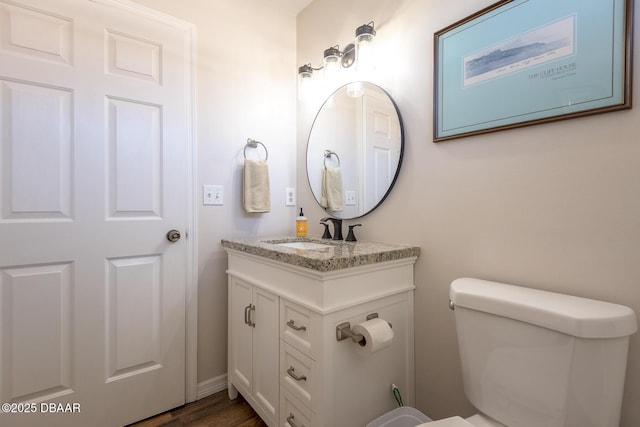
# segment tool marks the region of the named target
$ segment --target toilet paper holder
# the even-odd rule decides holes
[[[342,341],[346,339],[351,338],[353,342],[358,344],[361,346],[366,346],[366,341],[363,335],[354,333],[351,328],[350,322],[344,322],[337,325],[336,330],[336,337],[337,341]],[[366,317],[366,321],[379,317],[378,313],[372,313],[368,315]],[[392,323],[388,322],[390,327],[392,327]]]

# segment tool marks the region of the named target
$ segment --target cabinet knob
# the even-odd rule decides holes
[[[302,325],[303,326],[296,326],[294,320],[290,320],[287,322],[287,326],[297,331],[306,331],[306,326]]]
[[[306,381],[307,379],[308,378],[304,375],[300,375],[300,376],[295,373],[295,370],[291,365],[289,369],[287,369],[287,374],[297,381]]]

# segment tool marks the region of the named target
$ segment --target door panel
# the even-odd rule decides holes
[[[107,340],[108,368],[107,383],[154,369],[161,369],[161,348],[160,337],[162,331],[158,330],[161,323],[159,317],[161,313],[161,283],[160,279],[161,257],[157,256],[125,258],[108,260],[107,281],[108,285],[107,308]]]
[[[0,273],[0,284],[2,351],[0,358],[3,362],[0,374],[2,395],[8,397],[2,402],[40,398],[47,399],[72,392],[71,383],[72,343],[71,339],[72,303],[71,298],[72,266],[69,262],[49,265],[33,265],[25,267],[5,268]],[[33,301],[44,300],[51,302],[33,312]]]
[[[255,330],[253,335],[254,349],[260,349],[254,355],[253,359],[254,367],[254,392],[258,403],[263,409],[269,418],[275,425],[278,419],[279,399],[279,334],[280,330],[279,323],[279,297],[255,286],[253,299],[255,307]]]
[[[162,68],[161,58],[162,44],[160,44],[145,40],[141,40],[130,34],[117,33],[111,30],[107,30],[107,55],[108,73],[116,75],[120,75],[139,79],[157,84],[161,84],[160,75]]]
[[[184,30],[135,11],[121,9],[118,2],[79,0],[0,0],[0,297],[0,402],[79,403],[81,412],[68,414],[0,414],[0,425],[49,426],[120,426],[178,406],[185,401],[185,299],[187,248],[186,237],[170,244],[165,233],[174,228],[186,236],[187,215],[188,117],[188,65]]]
[[[0,82],[0,99],[2,99],[2,123],[0,147],[2,163],[2,209],[0,219],[50,219],[69,218],[71,214],[72,174],[72,138],[71,131],[72,97],[70,91],[62,88],[48,87],[29,82],[11,81],[2,78]],[[48,135],[47,139],[40,138],[44,134]]]
[[[109,184],[108,193],[110,218],[153,217],[162,217],[161,209],[162,181],[161,174],[162,170],[161,157],[162,152],[161,137],[161,106],[144,104],[138,101],[108,98],[107,103],[108,118],[109,164]]]
[[[73,22],[71,18],[61,16],[45,10],[19,6],[20,5],[3,2],[0,6],[0,18],[5,25],[2,26],[2,49],[8,51],[38,59],[67,64],[71,63],[72,39],[72,32]]]
[[[253,286],[236,278],[231,278],[229,290],[230,301],[229,308],[230,344],[229,353],[230,363],[228,364],[231,370],[228,374],[233,376],[234,383],[238,386],[241,391],[248,393],[252,392],[253,382],[253,368],[252,364],[253,356],[253,343],[252,338],[253,332],[253,328],[248,324],[251,308],[253,304]]]

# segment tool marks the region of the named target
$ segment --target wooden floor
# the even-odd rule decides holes
[[[130,425],[130,427],[174,427],[181,426],[218,427],[267,427],[240,394],[236,400],[229,400],[226,389],[197,401]]]

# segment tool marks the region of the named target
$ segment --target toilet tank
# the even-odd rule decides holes
[[[629,338],[637,329],[636,316],[630,308],[621,305],[477,279],[464,278],[455,280],[450,286],[450,298],[454,309],[461,361],[465,394],[472,404],[481,412],[510,427],[607,427],[619,425],[628,349]]]

